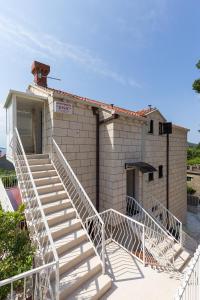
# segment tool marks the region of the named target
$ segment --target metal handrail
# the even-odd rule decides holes
[[[199,300],[200,298],[200,244],[197,249],[185,272],[184,278],[183,278],[180,286],[174,297],[174,300]]]
[[[164,241],[166,242],[166,247],[165,245],[164,249],[171,249],[171,247],[173,252],[174,243],[176,242],[174,238],[169,236],[162,226],[159,225],[154,218],[150,215],[148,211],[143,208],[135,199],[129,196],[127,196],[127,214],[129,214],[132,216],[129,216],[135,220],[137,215],[140,220],[141,223],[145,225],[145,245],[148,252],[147,255],[150,253],[158,263],[162,266],[175,270],[174,264],[172,260],[167,257],[167,255],[160,246],[160,243]]]
[[[106,241],[112,241],[128,252],[135,257],[145,265],[146,264],[145,235],[145,226],[141,223],[113,209],[109,209],[100,213],[105,224],[105,229]]]
[[[98,255],[101,261],[102,265],[102,272],[105,273],[105,250],[104,223],[102,219],[87,194],[73,170],[54,139],[52,137],[52,151],[51,156],[52,162],[57,172],[59,177],[65,188],[65,190],[71,200],[73,206],[80,220],[82,225],[86,231],[88,237],[92,244],[96,254]],[[100,254],[99,251],[100,247],[101,249]],[[92,217],[92,222],[90,218],[90,217]]]
[[[51,248],[55,265],[56,265],[55,276],[55,299],[58,300],[59,298],[59,261],[56,249],[52,238],[46,218],[43,209],[32,174],[30,168],[23,146],[17,129],[15,126],[13,146],[13,157],[19,184],[22,197],[23,200],[25,200],[23,196],[24,192],[29,193],[30,191],[33,192],[34,197],[32,199],[37,201],[36,213],[33,208],[29,209],[26,205],[25,211],[25,215],[27,216],[27,224],[29,224],[29,219],[28,214],[34,214],[32,218],[41,218],[48,240],[48,242]],[[44,241],[42,244],[41,237],[44,240],[45,237],[38,234],[38,230],[35,230],[34,242],[37,241],[39,248],[44,248]],[[18,152],[17,145],[17,141],[20,148],[21,153],[16,153]],[[26,188],[26,183],[31,185],[31,189]],[[26,175],[22,169],[25,167],[27,171]],[[25,201],[25,204],[28,204],[30,207],[30,201]],[[24,179],[24,178],[25,175],[29,177]],[[51,256],[47,253],[49,258]],[[20,167],[20,173],[18,170]],[[32,226],[35,228],[35,225]],[[25,165],[22,164],[25,163]],[[32,228],[29,229],[32,230]],[[19,163],[19,168],[18,166]]]
[[[182,222],[158,200],[155,199],[150,202],[148,202],[148,207],[145,207],[151,215],[164,229],[164,230],[168,232],[168,234],[172,236],[176,241],[182,245]],[[163,223],[162,220],[154,215],[157,213],[158,212],[165,216],[167,220],[167,223],[165,219]],[[173,228],[175,231],[174,235],[173,233],[169,230]],[[156,208],[155,209],[153,212],[152,209],[152,208]],[[155,212],[155,214],[153,213],[154,212]]]

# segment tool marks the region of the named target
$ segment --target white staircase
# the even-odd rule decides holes
[[[20,150],[16,151],[15,158],[15,166],[23,199],[26,205],[26,217],[28,226],[33,240],[38,242],[37,247],[39,251],[37,262],[41,265],[41,261],[46,264],[50,264],[56,260],[56,269],[49,274],[49,278],[46,281],[47,289],[45,299],[56,299],[60,300],[69,299],[99,299],[111,288],[111,280],[108,276],[104,274],[105,270],[103,255],[104,255],[104,237],[101,235],[104,229],[101,219],[94,209],[91,203],[84,206],[79,196],[82,186],[75,186],[75,189],[67,191],[66,187],[62,181],[59,173],[48,155],[44,154],[36,155],[25,155],[17,129],[15,142]],[[78,210],[71,198],[73,194],[81,205],[81,210]],[[87,219],[91,213],[96,221],[91,222]],[[75,185],[77,179],[74,173],[72,175]],[[84,220],[83,216],[88,216]],[[90,211],[86,208],[89,207]]]
[[[182,243],[182,224],[178,224],[178,219],[174,220],[171,213],[170,216],[165,211],[165,216],[167,216],[169,221],[167,223],[165,218],[165,223],[160,221],[155,216],[155,210],[156,212],[156,216],[159,216],[162,221],[161,213],[159,210],[159,203],[154,204],[153,209],[146,210],[144,207],[133,198],[127,196],[127,202],[126,213],[135,220],[145,225],[145,246],[147,250],[146,259],[147,264],[154,266],[159,267],[178,272],[183,273],[190,260],[192,256],[192,252],[185,248]],[[175,223],[177,227],[172,227]],[[173,236],[172,231],[175,234]],[[164,223],[166,226],[165,228]]]

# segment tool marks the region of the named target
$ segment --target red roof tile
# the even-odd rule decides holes
[[[117,112],[120,113],[120,112],[128,115],[131,116],[145,117],[147,112],[151,111],[149,110],[151,109],[146,109],[139,111],[134,111],[122,108],[114,105],[110,105],[104,102],[91,99],[73,94],[63,91],[47,87],[47,88],[39,86],[39,88],[41,88],[47,91],[49,91],[55,93],[60,94],[64,96],[69,96],[81,101],[86,102],[90,104],[94,104],[102,108],[110,110],[114,110],[117,114]]]

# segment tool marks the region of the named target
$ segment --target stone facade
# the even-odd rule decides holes
[[[100,210],[102,211],[109,208],[113,208],[124,212],[127,192],[127,172],[125,169],[125,163],[143,161],[152,165],[158,170],[159,166],[163,166],[163,175],[160,179],[157,172],[154,173],[154,180],[149,181],[149,175],[142,173],[136,168],[136,198],[141,202],[146,203],[152,199],[156,199],[166,205],[166,135],[159,133],[159,122],[166,122],[165,118],[155,109],[144,117],[128,116],[122,113],[118,119],[113,120],[100,124]],[[44,149],[48,153],[51,146],[51,137],[53,136],[86,190],[93,203],[96,204],[96,117],[93,113],[91,104],[83,103],[69,96],[63,96],[49,94],[45,106],[45,120]],[[186,196],[186,160],[187,138],[187,130],[181,127],[173,126],[173,132],[170,136],[169,143],[169,209],[184,223],[187,203]],[[72,114],[54,113],[53,106],[55,101],[61,101],[72,103],[73,107]],[[112,116],[112,112],[105,109],[100,109],[100,119],[102,120]],[[154,133],[149,133],[149,125],[151,120],[153,120]],[[31,91],[36,94],[40,93],[40,89],[30,87]]]

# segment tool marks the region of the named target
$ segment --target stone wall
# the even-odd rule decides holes
[[[170,160],[169,169],[169,196],[170,200],[169,207],[170,211],[178,218],[185,223],[186,214],[187,210],[187,181],[186,177],[187,173],[186,168],[187,168],[186,164],[187,160],[187,130],[174,126],[173,127],[173,133],[170,137],[169,141],[170,145],[169,149],[170,151],[169,162]]]

